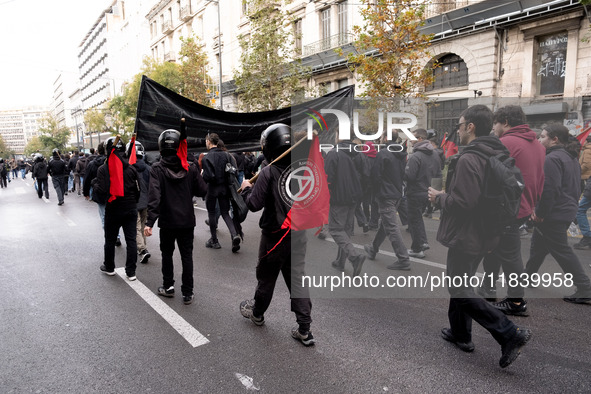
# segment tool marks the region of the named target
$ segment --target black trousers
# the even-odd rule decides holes
[[[483,268],[487,276],[483,287],[489,288],[494,286],[490,286],[491,282],[488,276],[490,273],[494,274],[495,281],[501,267],[502,267],[506,278],[505,283],[509,283],[510,275],[512,274],[521,275],[524,271],[523,262],[521,254],[521,241],[519,231],[520,226],[527,221],[527,217],[518,220],[513,224],[505,228],[500,238],[498,246],[494,249],[492,253],[485,255],[483,262]],[[524,287],[520,285],[515,286],[508,286],[507,291],[508,298],[519,302],[524,296]]]
[[[516,326],[500,311],[483,299],[476,296],[473,289],[469,282],[463,282],[459,286],[453,284],[447,287],[451,297],[448,312],[448,316],[452,332],[455,338],[461,342],[471,341],[472,335],[472,320],[474,320],[484,328],[489,331],[495,340],[502,345],[512,336]],[[458,249],[449,248],[447,258],[447,276],[451,278],[462,277],[466,274],[468,278],[473,277],[479,264],[482,259],[483,255],[469,255]]]
[[[217,236],[218,218],[216,214],[216,202],[219,203],[219,207],[221,215],[229,230],[232,238],[238,234],[233,219],[229,216],[230,204],[229,196],[220,195],[216,196],[212,196],[208,193],[206,197],[206,206],[208,213],[208,217],[211,236],[212,239],[217,241]]]
[[[43,194],[45,194],[46,199],[49,199],[48,180],[47,178],[43,179],[36,178],[37,184],[37,189],[38,197],[42,199]]]
[[[422,214],[428,202],[427,196],[407,196],[408,212],[408,223],[412,239],[411,250],[418,252],[422,250],[422,245],[428,242]]]
[[[256,271],[257,285],[254,298],[255,302],[253,313],[257,316],[262,316],[270,305],[279,273],[281,273],[290,292],[291,304],[291,311],[295,313],[297,322],[301,331],[308,331],[311,323],[311,310],[312,306],[307,288],[302,287],[302,277],[305,273],[305,259],[307,238],[305,231],[292,231],[282,238],[286,232],[282,231],[271,235],[262,234],[259,247],[259,259]]]
[[[570,222],[561,222],[543,221],[545,222],[535,224],[534,231],[530,248],[530,257],[526,264],[525,271],[530,275],[538,272],[547,255],[551,254],[565,273],[569,273],[573,275],[573,282],[577,289],[582,291],[591,290],[591,283],[572,247],[568,243],[567,232]]]
[[[131,210],[122,211],[109,209],[108,203],[105,210],[104,225],[104,232],[105,240],[104,249],[105,267],[110,271],[115,268],[115,245],[120,228],[122,228],[124,234],[126,246],[126,260],[125,271],[128,276],[134,276],[136,271],[137,258],[136,241],[137,210],[134,206]]]
[[[182,280],[181,291],[183,295],[192,295],[194,286],[193,273],[193,251],[194,229],[193,227],[190,228],[160,228],[160,247],[162,255],[162,263],[163,285],[166,288],[174,285],[174,274],[173,253],[175,249],[175,240],[178,246],[181,258],[182,270]]]

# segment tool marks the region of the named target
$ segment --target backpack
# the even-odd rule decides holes
[[[501,153],[489,156],[482,152],[474,150],[467,150],[456,157],[450,165],[450,169],[453,174],[457,161],[461,155],[469,153],[475,154],[485,159],[487,163],[485,169],[482,192],[478,206],[478,211],[482,224],[481,228],[486,236],[496,236],[501,235],[506,227],[514,223],[516,219],[520,208],[521,196],[525,187],[521,171],[515,165],[515,159],[511,157],[508,153]],[[451,177],[448,170],[448,184]]]
[[[226,164],[225,171],[230,192],[230,201],[232,208],[234,217],[238,223],[242,223],[245,220],[249,210],[244,200],[241,195],[237,192],[240,187],[238,183],[237,174],[237,170],[234,166],[229,156]]]

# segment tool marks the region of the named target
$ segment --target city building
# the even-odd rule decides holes
[[[32,138],[39,135],[39,130],[42,125],[43,120],[47,114],[47,110],[39,107],[30,107],[30,108],[7,110],[0,110],[0,134],[8,148],[19,156],[24,154],[25,147]]]

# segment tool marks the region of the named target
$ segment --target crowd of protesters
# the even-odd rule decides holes
[[[506,106],[493,113],[488,107],[476,105],[464,111],[457,126],[460,152],[445,158],[439,135],[433,130],[417,129],[412,132],[414,138],[404,142],[395,131],[392,136],[402,148],[396,151],[376,149],[373,141],[347,140],[335,141],[334,148],[325,153],[324,166],[330,193],[330,209],[326,228],[336,244],[336,257],[330,266],[343,273],[349,260],[353,276],[361,275],[366,259],[375,260],[385,239],[392,245],[396,258],[386,267],[391,270],[412,271],[411,258],[424,259],[430,247],[423,217],[431,218],[435,209],[441,212],[437,240],[448,248],[447,275],[474,275],[481,262],[486,273],[520,275],[537,273],[548,254],[552,255],[564,272],[572,274],[576,292],[563,300],[572,303],[591,303],[591,282],[567,238],[567,230],[573,222],[579,225],[582,239],[572,247],[591,251],[591,232],[587,215],[591,202],[591,136],[581,143],[571,137],[567,128],[560,124],[547,124],[537,133],[529,127],[521,106]],[[115,247],[121,245],[119,233],[122,228],[127,249],[125,269],[128,280],[135,280],[137,262],[147,263],[151,255],[147,247],[155,225],[159,226],[163,285],[156,290],[160,296],[171,297],[175,295],[173,253],[176,243],[179,248],[182,266],[182,297],[185,305],[193,302],[193,251],[195,220],[193,202],[195,197],[203,198],[207,209],[210,238],[204,246],[217,250],[222,247],[217,238],[219,216],[223,218],[230,234],[232,252],[237,253],[244,238],[241,224],[232,213],[231,196],[227,172],[234,168],[246,204],[251,211],[264,210],[260,225],[262,230],[255,297],[240,304],[240,313],[258,326],[264,323],[263,314],[270,304],[277,276],[282,272],[292,295],[296,291],[290,285],[294,267],[303,272],[306,244],[305,233],[293,231],[288,242],[282,242],[287,232],[278,219],[287,215],[289,207],[273,187],[290,164],[286,158],[267,165],[290,147],[292,133],[287,125],[275,125],[264,132],[261,141],[263,154],[228,152],[218,135],[210,133],[206,140],[208,154],[182,156],[182,135],[176,130],[164,130],[158,141],[160,156],[156,162],[149,164],[140,142],[126,144],[114,137],[100,144],[96,152],[64,154],[55,148],[48,160],[38,153],[29,160],[0,160],[0,186],[7,187],[10,180],[31,171],[39,198],[51,199],[48,188],[50,176],[59,206],[64,204],[66,195],[76,193],[96,203],[105,235],[104,260],[99,269],[108,275],[115,275]],[[470,286],[450,287],[449,327],[442,330],[442,337],[467,352],[474,351],[471,332],[472,319],[488,330],[501,347],[500,367],[511,365],[532,334],[530,330],[516,325],[506,316],[529,316],[525,284],[510,287],[505,298],[497,302],[495,285],[493,281],[475,290]],[[518,215],[499,234],[491,235],[484,230],[480,213],[489,156],[510,155],[521,174],[523,186]],[[311,332],[311,302],[306,292],[291,302],[299,325],[291,331],[293,337],[308,347],[316,342]],[[372,242],[360,250],[352,244],[356,221],[364,233],[375,231]],[[526,228],[533,230],[530,253],[525,264],[521,252],[521,238]],[[412,242],[405,246],[402,232],[407,224]],[[293,242],[304,255],[289,254]],[[374,143],[383,145],[389,142],[385,133]],[[258,183],[248,182],[263,167]],[[113,193],[116,182],[121,182],[121,191]],[[318,238],[325,239],[327,234],[324,228]],[[351,148],[360,145],[366,147],[360,151]],[[113,172],[120,171],[120,180]]]

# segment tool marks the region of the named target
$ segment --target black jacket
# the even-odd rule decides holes
[[[40,180],[44,180],[48,178],[48,166],[45,160],[43,160],[43,161],[35,163],[33,167],[32,173],[33,177]]]
[[[154,164],[150,171],[150,177],[148,197],[148,214],[146,226],[153,227],[157,219],[159,228],[192,228],[196,225],[192,196],[204,197],[207,192],[207,186],[195,165],[191,164],[188,171],[183,168],[180,159],[176,156],[162,157],[161,161]]]
[[[453,248],[459,248],[468,254],[477,255],[492,251],[498,245],[499,237],[485,236],[482,220],[479,214],[479,202],[482,192],[485,170],[487,163],[485,159],[475,154],[464,154],[457,156],[453,174],[448,174],[448,179],[446,183],[446,193],[439,195],[436,200],[436,204],[441,208],[442,214],[437,234],[437,240],[446,247]],[[489,156],[503,152],[509,154],[508,150],[497,137],[487,136],[475,138],[463,151],[472,150],[480,151]],[[449,167],[453,169],[453,160]]]
[[[280,229],[291,207],[281,195],[283,185],[281,181],[282,174],[288,166],[287,160],[283,161],[285,162],[266,166],[261,170],[258,179],[252,188],[248,188],[243,191],[242,195],[250,211],[255,212],[265,208],[258,224],[265,234],[276,232]]]
[[[138,175],[136,169],[128,163],[127,159],[122,159],[123,167],[123,175],[124,195],[116,198],[116,199],[106,204],[106,213],[111,212],[124,212],[130,210],[135,210],[139,199],[139,188]],[[110,177],[108,165],[108,159],[104,164],[99,167],[97,173],[97,182],[95,183],[97,190],[93,190],[93,193],[99,193],[110,197]]]
[[[53,158],[49,161],[48,167],[48,171],[52,178],[62,177],[68,174],[67,167],[66,163],[61,159],[55,157],[51,157]]]
[[[403,195],[403,180],[405,171],[407,154],[406,152],[391,152],[386,149],[381,149],[376,155],[372,169],[371,177],[372,181],[372,189],[376,198],[381,200],[392,199],[401,199]]]
[[[229,195],[229,185],[225,170],[228,162],[232,163],[235,168],[236,166],[235,160],[231,154],[216,147],[209,150],[208,154],[202,159],[203,171],[203,180],[208,184],[209,190],[208,192],[211,197],[224,196]]]
[[[535,212],[537,216],[547,221],[566,222],[570,223],[575,219],[578,208],[578,203],[581,191],[580,186],[581,173],[579,161],[574,158],[561,145],[548,148],[544,164],[544,185],[541,198],[537,205]]]
[[[330,203],[340,205],[353,205],[361,200],[362,196],[362,189],[359,177],[358,168],[355,164],[356,155],[363,155],[363,153],[353,151],[354,144],[350,141],[342,141],[338,143],[337,147],[328,152],[325,159],[325,170],[327,177],[328,186],[330,193]],[[356,159],[361,161],[361,157]]]
[[[409,156],[405,171],[405,179],[407,183],[407,189],[406,194],[409,196],[416,196],[427,197],[427,191],[431,184],[431,179],[441,174],[440,162],[437,154],[429,141],[425,140],[415,144],[413,148],[413,153]]]
[[[96,157],[96,159],[87,164],[85,177],[83,185],[83,194],[86,198],[90,196],[91,181],[96,177],[99,167],[106,161],[106,156],[102,155]]]
[[[148,196],[150,176],[150,167],[143,158],[138,158],[136,162],[133,165],[136,169],[138,173],[138,177],[140,188],[140,197],[138,201],[137,206],[138,211],[142,210],[147,208],[148,204]]]

